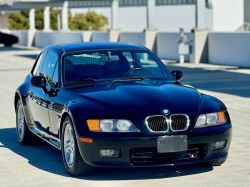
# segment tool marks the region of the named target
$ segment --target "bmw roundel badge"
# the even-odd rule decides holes
[[[170,111],[166,109],[163,109],[162,112],[163,114],[168,115],[170,114]]]

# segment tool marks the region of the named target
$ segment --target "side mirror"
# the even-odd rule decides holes
[[[182,71],[178,70],[175,70],[171,71],[171,74],[175,77],[176,81],[179,81],[183,79],[183,75]]]
[[[32,86],[37,87],[42,89],[44,94],[47,93],[46,85],[46,81],[45,77],[41,76],[35,76],[31,78],[30,83]]]

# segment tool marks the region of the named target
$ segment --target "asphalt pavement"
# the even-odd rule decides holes
[[[165,167],[131,168],[121,168],[117,169],[107,168],[97,168],[93,175],[80,177],[72,177],[67,174],[64,168],[62,159],[61,152],[53,147],[44,142],[34,146],[21,146],[17,140],[15,128],[14,93],[16,88],[24,81],[25,77],[29,72],[40,50],[35,48],[31,49],[16,47],[4,47],[0,45],[0,187],[13,186],[62,186],[114,187],[118,186],[121,187],[126,186],[147,187],[152,186],[156,187],[167,186],[190,186],[194,187],[199,186],[205,187],[210,186],[250,186],[250,69],[242,68],[234,66],[225,66],[206,64],[192,64],[188,63],[182,64],[173,63],[163,60],[170,70],[177,69],[182,70],[184,74],[184,78],[182,83],[191,85],[199,89],[200,92],[217,97],[225,103],[229,111],[233,126],[233,137],[228,159],[222,166],[216,167],[205,167],[194,164],[181,166]]]

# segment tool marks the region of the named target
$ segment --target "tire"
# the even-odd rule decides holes
[[[26,122],[25,117],[23,110],[23,107],[21,103],[20,98],[18,102],[17,101],[16,112],[16,128],[17,138],[20,144],[23,145],[35,145],[39,143],[40,142],[40,138],[33,134],[29,129]]]
[[[4,42],[4,45],[7,46],[12,46],[14,44],[8,40]]]
[[[223,164],[227,159],[227,157],[224,158],[213,160],[206,162],[200,163],[201,165],[206,166],[219,166]]]
[[[77,176],[88,175],[92,173],[94,168],[85,162],[82,158],[80,154],[76,139],[74,128],[71,119],[67,116],[64,120],[62,130],[61,139],[62,155],[65,168],[68,174],[69,174],[73,176]]]

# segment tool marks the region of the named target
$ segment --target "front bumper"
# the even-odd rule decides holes
[[[226,124],[219,127],[212,127],[199,129],[195,129],[193,132],[185,134],[188,136],[188,151],[175,153],[159,153],[156,151],[157,145],[157,140],[158,136],[151,136],[147,135],[135,137],[126,137],[116,138],[112,137],[98,138],[94,138],[92,143],[83,142],[79,141],[79,136],[78,139],[78,144],[81,155],[85,162],[91,165],[101,167],[134,167],[157,166],[163,166],[185,164],[209,161],[221,158],[227,157],[229,149],[231,142],[232,135],[231,130],[231,124]],[[119,157],[117,158],[100,157],[99,150],[102,149],[115,149],[114,148],[121,150]],[[213,150],[213,143],[218,141],[222,141],[225,140],[227,145],[222,149],[218,150]],[[192,156],[191,154],[195,152]]]

